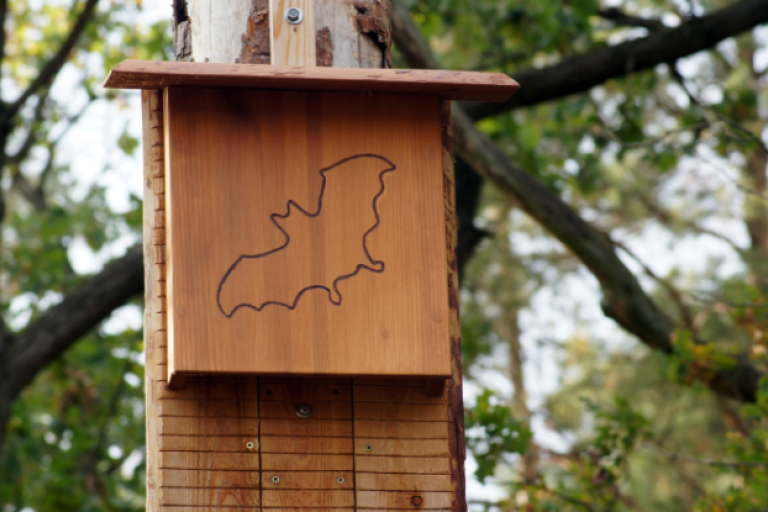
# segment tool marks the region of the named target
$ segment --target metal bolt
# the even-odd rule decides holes
[[[249,450],[252,450],[254,447],[254,443],[250,441],[249,440],[246,444],[246,448]]]
[[[345,478],[342,476],[338,476],[336,480],[338,484],[344,484],[345,482]]]
[[[312,412],[312,408],[309,404],[303,403],[296,406],[296,411],[297,415],[301,418],[306,419],[312,416],[313,410]]]
[[[274,484],[278,484],[280,481],[280,477],[276,475],[272,476],[271,480]]]
[[[303,20],[303,14],[302,10],[296,7],[289,7],[285,12],[285,19],[291,24],[300,24]]]
[[[418,507],[422,505],[423,501],[422,497],[417,495],[413,496],[412,495],[411,501],[412,505],[416,507]]]
[[[373,451],[373,447],[372,444],[367,444],[365,448],[367,450],[365,451],[371,452]]]

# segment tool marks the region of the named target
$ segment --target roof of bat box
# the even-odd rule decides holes
[[[520,88],[519,84],[507,75],[494,73],[442,70],[389,69],[364,69],[266,65],[250,64],[230,64],[126,60],[119,64],[111,71],[104,84],[107,88],[156,90],[169,86],[192,86],[321,91],[353,91],[404,94],[420,94],[435,95],[445,99],[472,101],[504,101]]]

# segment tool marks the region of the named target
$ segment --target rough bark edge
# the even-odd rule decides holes
[[[449,424],[449,438],[452,468],[451,480],[455,490],[455,495],[452,508],[454,512],[462,512],[467,511],[465,470],[464,466],[466,455],[464,419],[461,338],[459,307],[459,294],[457,247],[457,234],[458,228],[456,219],[453,150],[453,135],[451,113],[451,102],[443,100],[441,104],[441,129],[444,209],[446,236],[447,278],[449,305],[449,332],[451,348],[451,364],[452,376],[448,383],[448,397],[453,423]]]
[[[240,57],[236,59],[236,63],[253,64],[270,64],[271,46],[269,27],[269,4],[267,0],[252,0],[246,23],[246,31],[241,37],[242,46]]]

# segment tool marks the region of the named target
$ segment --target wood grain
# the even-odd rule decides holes
[[[348,93],[309,93],[169,87],[166,91],[166,246],[168,313],[168,366],[170,374],[256,374],[449,376],[451,371],[443,209],[439,103],[438,97],[379,95],[371,97]],[[424,406],[415,421],[446,421],[445,407]],[[262,403],[263,418],[295,416],[286,403],[284,413],[276,412],[277,403]],[[349,418],[318,402],[316,418]],[[380,419],[373,411],[386,408],[361,404],[356,417]]]
[[[160,89],[173,85],[312,91],[348,91],[402,94],[432,95],[451,100],[480,101],[504,101],[519,89],[519,84],[509,77],[499,73],[489,73],[441,70],[363,69],[235,64],[225,64],[194,62],[165,62],[134,60],[125,60],[112,69],[104,84],[105,88],[134,89]]]
[[[315,66],[316,62],[315,21],[315,0],[269,0],[269,10],[270,36],[271,44],[270,61],[272,65],[299,66]],[[291,24],[286,19],[285,13],[288,8],[297,8],[302,10],[304,20],[297,24]]]

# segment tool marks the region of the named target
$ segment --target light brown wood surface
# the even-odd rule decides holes
[[[433,95],[446,99],[474,101],[504,101],[519,89],[519,84],[505,74],[440,70],[364,69],[207,63],[193,62],[168,62],[133,60],[125,60],[112,69],[104,84],[106,88],[158,90],[173,85],[316,91],[346,91]]]
[[[232,90],[199,88],[167,88],[165,98],[166,176],[165,194],[168,333],[170,375],[211,374],[251,374],[419,376],[446,377],[450,375],[449,312],[446,277],[439,99],[435,97]],[[256,408],[242,402],[207,406],[205,415],[254,417]],[[445,408],[411,404],[396,408],[392,420],[416,408],[422,421],[446,421]],[[263,402],[262,418],[288,417],[294,414],[291,402]],[[203,416],[194,403],[177,402],[165,407],[165,416]],[[317,419],[348,419],[332,401],[317,403]],[[389,406],[365,405],[356,412],[358,419],[374,418]]]
[[[272,65],[305,66],[314,66],[316,49],[315,36],[315,0],[269,0],[269,12],[273,14],[269,17],[271,48],[270,59]],[[303,20],[297,24],[292,24],[287,21],[285,16],[286,10],[292,7],[300,9],[303,14]]]

